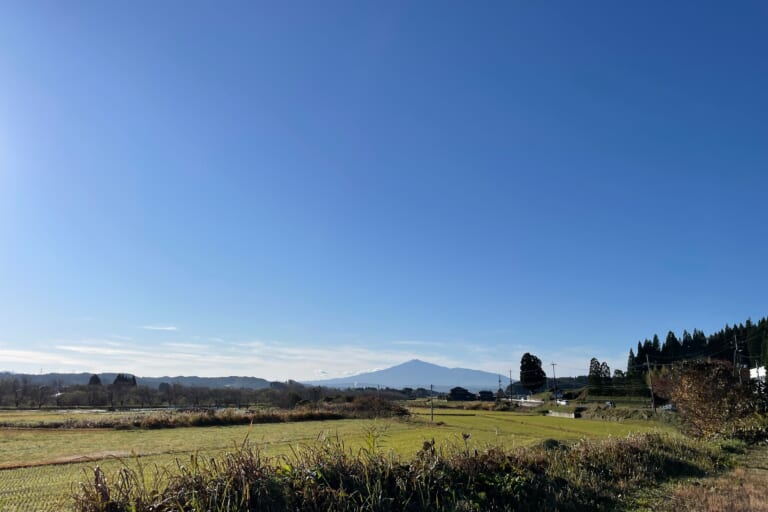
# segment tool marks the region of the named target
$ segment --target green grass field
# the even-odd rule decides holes
[[[614,422],[559,418],[505,412],[449,410],[436,410],[433,424],[428,409],[414,408],[411,420],[343,420],[219,427],[201,427],[153,430],[71,429],[21,429],[7,428],[0,430],[0,511],[50,511],[66,509],[69,498],[79,482],[90,478],[89,470],[97,464],[109,472],[124,464],[135,465],[137,455],[144,467],[171,467],[178,460],[185,461],[192,453],[217,454],[243,443],[246,438],[269,455],[285,454],[293,447],[313,443],[323,436],[339,437],[349,449],[364,447],[373,434],[380,450],[392,450],[407,456],[416,452],[426,440],[434,439],[440,444],[464,444],[462,433],[471,433],[470,446],[480,448],[491,445],[513,448],[528,445],[549,438],[566,441],[583,438],[620,437],[635,432],[667,429],[653,422]],[[35,421],[58,421],[67,414],[2,411],[0,415],[0,423],[31,423]]]

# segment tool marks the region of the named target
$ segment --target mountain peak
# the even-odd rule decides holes
[[[420,364],[423,365],[438,366],[431,363],[426,362],[419,359],[412,359],[410,360],[395,366],[416,365]]]
[[[343,388],[354,387],[382,386],[394,388],[422,388],[429,389],[431,385],[437,390],[442,390],[446,391],[452,387],[459,386],[472,390],[484,389],[489,390],[495,390],[498,386],[498,374],[477,370],[462,368],[448,368],[418,359],[412,359],[403,363],[384,369],[356,375],[352,377],[315,381],[310,384]]]

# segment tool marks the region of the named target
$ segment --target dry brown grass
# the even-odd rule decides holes
[[[670,498],[664,502],[660,510],[680,512],[768,512],[768,447],[757,450],[751,450],[741,458],[740,466],[723,476],[690,481],[674,489]]]
[[[381,432],[371,427],[363,449],[347,449],[341,438],[327,439],[317,446],[300,447],[281,457],[270,457],[246,442],[239,448],[220,457],[196,456],[177,462],[177,469],[152,474],[151,466],[145,475],[144,466],[121,468],[117,474],[108,475],[97,467],[91,480],[82,484],[73,501],[78,512],[187,512],[302,511],[409,511],[413,512],[482,511],[576,512],[617,510],[622,494],[687,477],[700,476],[725,467],[729,460],[710,445],[677,436],[654,434],[567,443],[551,440],[540,445],[508,451],[495,447],[480,451],[469,445],[470,434],[462,435],[463,443],[440,448],[433,441],[424,441],[422,449],[409,460],[379,449]]]

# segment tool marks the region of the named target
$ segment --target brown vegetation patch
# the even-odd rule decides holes
[[[673,512],[768,512],[768,447],[760,450],[752,450],[743,457],[742,466],[723,476],[697,480],[685,483],[674,489],[670,498],[662,504],[659,510]]]
[[[147,413],[108,415],[98,418],[89,418],[82,420],[70,418],[58,421],[0,422],[0,428],[18,430],[46,429],[57,430],[84,429],[116,429],[120,430],[137,429],[154,429],[240,425],[311,421],[405,417],[409,415],[408,410],[397,403],[369,396],[359,396],[349,402],[308,404],[291,409],[274,409],[264,410],[197,408],[185,409],[162,409]]]

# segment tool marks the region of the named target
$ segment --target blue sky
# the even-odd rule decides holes
[[[763,2],[362,2],[19,2],[0,7],[0,371],[128,371],[141,375],[252,375],[276,380],[332,377],[388,366],[416,357],[440,364],[517,374],[522,352],[531,351],[564,375],[585,374],[592,356],[624,369],[628,349],[647,336],[697,327],[709,333],[728,324],[766,315],[768,148],[768,6]]]

